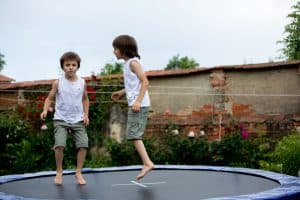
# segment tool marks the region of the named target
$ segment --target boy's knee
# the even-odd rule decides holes
[[[79,152],[79,151],[82,152],[87,152],[87,148],[85,147],[80,147],[76,150]]]
[[[62,146],[57,146],[53,148],[55,149],[53,150],[58,151],[64,151],[64,147]]]

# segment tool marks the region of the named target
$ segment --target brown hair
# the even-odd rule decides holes
[[[115,48],[119,49],[121,54],[126,56],[129,58],[137,57],[140,58],[139,54],[138,53],[138,49],[136,40],[131,36],[127,35],[121,35],[117,37],[113,40],[112,46]]]
[[[77,63],[79,69],[80,67],[80,65],[81,59],[77,53],[73,52],[67,52],[63,54],[60,59],[60,65],[62,69],[63,67],[63,65],[66,60],[75,60]]]

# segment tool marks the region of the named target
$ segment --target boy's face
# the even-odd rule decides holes
[[[74,77],[72,76],[76,75],[76,73],[78,69],[78,65],[76,60],[65,60],[63,64],[63,71],[64,71],[66,76],[70,77]]]
[[[115,55],[117,59],[122,59],[121,53],[119,49],[118,48],[114,48],[113,52]]]

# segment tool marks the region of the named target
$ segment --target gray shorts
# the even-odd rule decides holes
[[[133,112],[132,107],[128,107],[128,115],[126,131],[125,135],[127,140],[138,140],[142,139],[143,134],[146,127],[148,116],[149,107],[141,107],[139,112]]]
[[[54,120],[54,133],[55,143],[54,148],[58,147],[59,146],[66,147],[67,135],[67,134],[71,134],[74,137],[75,143],[76,148],[88,148],[88,138],[85,126],[83,122],[80,122],[72,124],[66,122],[61,120]]]

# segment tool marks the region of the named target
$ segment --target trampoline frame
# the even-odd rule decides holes
[[[257,169],[243,168],[226,167],[214,166],[205,166],[199,165],[195,166],[187,165],[156,165],[154,170],[193,170],[223,172],[236,173],[243,174],[260,177],[268,179],[275,181],[281,185],[272,189],[257,193],[227,197],[209,198],[212,200],[227,200],[250,199],[300,199],[300,178],[283,174],[267,171]],[[0,176],[0,184],[4,184],[8,182],[21,180],[26,179],[42,177],[51,176],[55,176],[56,171],[46,171],[42,172],[31,173],[12,175]],[[93,168],[84,168],[82,173],[114,172],[121,171],[125,171],[140,170],[142,166],[124,166],[122,167]],[[27,198],[4,193],[0,191],[0,199],[7,200],[15,199],[22,200],[34,200],[37,198]],[[66,175],[75,173],[75,170],[64,170],[63,174]]]

